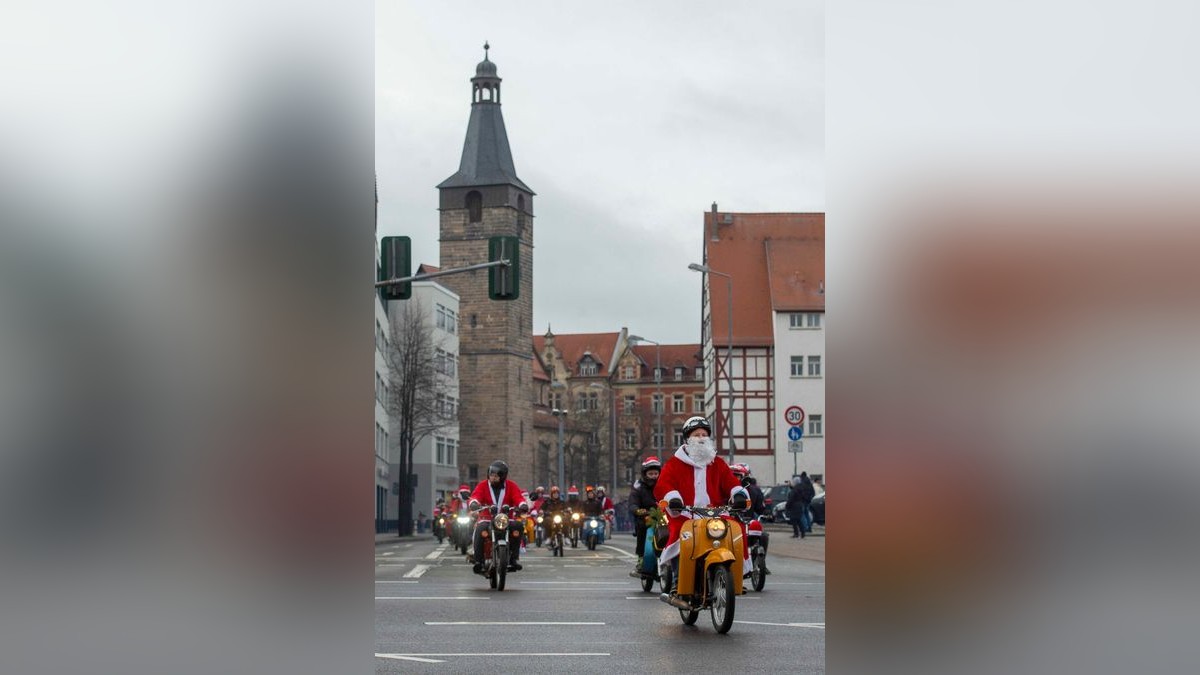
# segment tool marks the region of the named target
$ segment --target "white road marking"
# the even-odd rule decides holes
[[[600,544],[605,548],[610,549],[618,553],[623,556],[636,560],[637,556],[633,554],[613,546],[606,544]]]
[[[490,597],[476,596],[375,596],[375,600],[490,600]]]
[[[388,551],[390,552],[385,552],[380,555],[384,556],[390,556],[395,554],[395,552],[393,551]]]
[[[441,663],[446,661],[442,660],[432,659],[400,654],[384,654],[376,653],[375,658],[381,658],[429,663]]]
[[[387,583],[405,583],[410,584],[419,583],[418,581],[412,580],[376,580],[375,582],[376,584]]]
[[[735,620],[734,623],[761,625],[765,625],[789,627],[815,628],[824,629],[825,627],[825,623],[803,623],[799,622],[789,623],[775,623],[765,622],[747,621]]]
[[[426,621],[424,625],[437,626],[462,625],[587,625],[598,626],[607,625],[603,622],[549,621],[444,621]]]
[[[390,657],[400,658],[405,657],[430,657],[434,656],[453,657],[519,657],[542,656],[552,657],[607,656],[611,656],[611,653],[549,653],[527,652],[516,652],[512,653],[428,653],[377,655],[385,658]]]
[[[440,557],[444,551],[445,547],[444,546],[435,550],[429,554],[424,557],[427,559],[434,559]]]
[[[619,581],[621,582],[611,581],[522,581],[521,584],[558,584],[563,585],[567,584],[579,586],[580,585],[626,585],[630,582]]]
[[[403,575],[406,578],[419,578],[431,568],[431,565],[418,564],[411,570]]]

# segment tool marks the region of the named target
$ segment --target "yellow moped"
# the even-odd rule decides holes
[[[742,593],[742,531],[736,520],[725,519],[732,511],[728,506],[714,507],[692,507],[684,511],[691,514],[692,519],[683,524],[679,539],[678,574],[674,592],[661,594],[660,599],[678,609],[684,625],[693,625],[702,609],[709,609],[714,628],[722,635],[731,629],[734,618],[735,598]],[[672,571],[668,565],[663,586],[670,590]]]

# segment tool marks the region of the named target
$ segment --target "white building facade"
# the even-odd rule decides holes
[[[393,488],[394,474],[389,417],[386,407],[387,398],[390,394],[388,371],[383,355],[389,342],[388,318],[378,293],[375,293],[375,357],[374,361],[375,379],[374,433],[375,445],[375,512],[376,532],[384,532],[395,526],[398,507],[394,493],[398,493],[398,486]]]
[[[774,319],[776,360],[774,377],[776,398],[775,450],[773,471],[776,484],[804,470],[811,476],[823,477],[825,473],[825,313],[821,311],[774,311]],[[794,406],[800,408],[804,416],[801,425],[790,424],[797,418],[788,419],[787,410]],[[794,425],[800,430],[798,439],[792,439],[798,432],[791,431]],[[795,447],[801,452],[790,452]]]
[[[392,302],[392,321],[398,321],[400,312],[394,309],[402,303],[412,303],[412,307],[420,309],[432,330],[436,369],[443,384],[442,391],[436,394],[435,409],[444,416],[445,423],[440,429],[418,441],[413,453],[413,468],[416,478],[412,513],[416,516],[421,512],[430,517],[437,498],[444,498],[448,501],[459,485],[459,460],[460,432],[458,418],[460,413],[459,346],[459,296],[444,286],[431,280],[412,283],[412,296],[409,300]],[[399,456],[398,441],[393,441],[391,450],[394,456],[391,470],[394,475],[399,475]]]

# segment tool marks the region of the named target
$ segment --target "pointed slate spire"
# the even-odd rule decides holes
[[[497,74],[496,64],[488,58],[489,44],[485,42],[485,59],[477,65],[475,77],[471,78],[472,88],[472,107],[465,141],[458,171],[436,187],[441,188],[472,187],[492,185],[512,185],[531,194],[532,190],[517,177],[500,107],[500,87],[501,79]]]

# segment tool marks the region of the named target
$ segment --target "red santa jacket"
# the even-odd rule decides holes
[[[669,501],[673,498],[680,498],[686,506],[718,506],[727,504],[735,492],[744,489],[723,458],[717,456],[709,465],[698,467],[681,446],[664,465],[654,489],[655,499]],[[679,548],[677,543],[683,523],[688,520],[688,516],[668,517],[669,528],[668,547],[663,551],[662,560],[668,560],[678,554]],[[748,554],[743,531],[743,552],[745,558]]]
[[[488,480],[484,480],[479,483],[471,494],[470,499],[478,502],[484,506],[496,505],[500,506],[507,505],[514,509],[525,501],[523,494],[515,482],[510,480],[505,480],[505,485],[500,494],[501,499],[497,500]],[[479,520],[490,520],[491,514],[485,511],[479,511]]]

